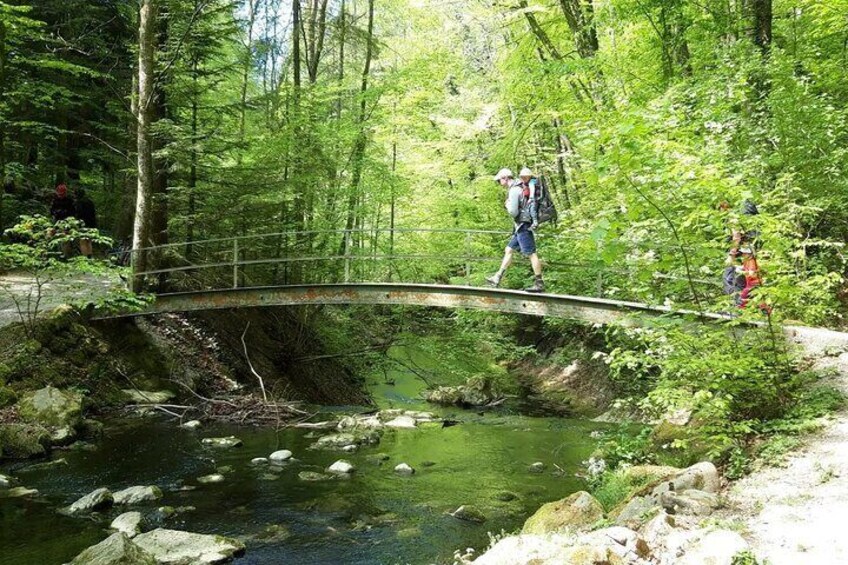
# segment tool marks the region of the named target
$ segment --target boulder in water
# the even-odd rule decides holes
[[[266,465],[269,463],[269,459],[264,457],[259,457],[251,459],[251,464],[256,465]]]
[[[528,466],[528,471],[534,473],[541,473],[545,471],[546,465],[542,462],[536,462]]]
[[[243,445],[243,441],[233,436],[227,436],[229,437],[205,438],[202,440],[202,444],[208,446],[219,448],[228,448],[239,447]]]
[[[37,495],[39,491],[36,489],[29,489],[22,486],[14,487],[0,491],[0,498],[21,498],[33,496]]]
[[[486,522],[486,516],[477,508],[471,505],[463,505],[458,508],[449,514],[455,518],[460,520],[478,523]]]
[[[127,535],[122,532],[117,532],[96,545],[90,547],[82,552],[72,561],[69,565],[157,565],[157,560],[148,552],[134,544]]]
[[[181,427],[188,429],[195,429],[201,426],[201,422],[198,420],[191,420],[182,424]]]
[[[385,426],[390,428],[403,429],[411,429],[416,428],[417,424],[415,418],[411,417],[412,416],[401,415],[387,422],[386,422]]]
[[[168,390],[156,391],[147,391],[132,389],[124,389],[123,391],[129,403],[134,404],[163,404],[168,402],[176,397],[176,394]]]
[[[13,478],[4,474],[0,473],[0,488],[10,488],[12,484],[13,480]]]
[[[162,491],[156,486],[134,486],[123,490],[115,492],[113,495],[114,503],[120,505],[134,505],[149,501],[157,500],[162,497]]]
[[[60,390],[51,386],[47,386],[36,391],[25,394],[18,403],[18,412],[22,419],[28,422],[59,428],[66,427],[74,427],[80,424],[82,409],[82,395]]]
[[[380,443],[380,433],[376,430],[356,430],[352,432],[336,433],[321,437],[309,448],[312,449],[341,449],[350,445],[374,445]]]
[[[303,471],[298,474],[298,479],[309,482],[315,482],[329,480],[333,478],[329,475],[312,471]]]
[[[244,544],[237,540],[221,536],[199,534],[176,530],[160,529],[138,535],[133,541],[137,545],[154,556],[158,563],[164,565],[176,565],[186,563],[190,563],[194,565],[218,563],[231,559],[244,553],[245,549]]]
[[[283,449],[276,451],[269,455],[268,459],[272,462],[277,463],[281,463],[287,461],[292,458],[293,454],[291,451]]]
[[[197,478],[197,482],[203,484],[211,484],[220,483],[224,481],[225,479],[224,475],[219,473],[202,476]]]
[[[116,530],[125,534],[131,538],[135,536],[141,532],[142,513],[136,511],[124,513],[115,518],[110,525],[111,529]]]
[[[73,515],[105,509],[111,507],[114,501],[112,493],[106,488],[99,488],[77,500],[66,509],[68,513]]]
[[[326,469],[327,472],[340,475],[350,474],[354,472],[355,468],[351,463],[345,460],[338,460]]]
[[[412,467],[405,463],[399,463],[394,469],[395,472],[402,475],[411,475],[415,473],[415,471]]]

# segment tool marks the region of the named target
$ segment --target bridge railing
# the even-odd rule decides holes
[[[497,269],[510,233],[505,231],[453,228],[355,228],[348,230],[307,230],[245,235],[175,243],[133,250],[130,257],[134,265],[142,264],[146,267],[133,275],[147,288],[159,293],[253,287],[354,282],[405,282],[482,285],[484,277]],[[643,299],[684,301],[692,289],[679,268],[664,272],[658,270],[646,277],[638,261],[611,261],[604,256],[604,244],[584,235],[541,230],[537,237],[547,282],[552,291],[567,294],[588,294],[626,299]],[[683,253],[679,247],[625,242],[632,255],[658,249],[660,253]],[[704,297],[716,294],[717,282],[702,278],[695,281]]]

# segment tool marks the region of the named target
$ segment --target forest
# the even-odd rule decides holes
[[[747,198],[757,203],[766,299],[781,304],[775,315],[811,323],[839,324],[845,224],[843,74],[843,4],[831,2],[633,0],[504,6],[471,2],[311,3],[211,1],[135,2],[4,3],[1,63],[3,94],[0,169],[5,179],[0,226],[9,228],[20,214],[45,213],[56,184],[85,187],[97,206],[100,228],[119,242],[133,242],[135,247],[240,235],[315,230],[352,230],[355,248],[381,245],[444,251],[440,237],[374,238],[389,228],[510,228],[501,206],[502,189],[490,180],[498,168],[527,166],[546,177],[560,214],[558,225],[542,230],[577,240],[547,245],[543,257],[551,263],[550,288],[583,295],[606,277],[604,294],[648,301],[709,302],[716,296],[726,246],[727,220],[717,207],[724,200],[736,208]],[[319,253],[340,247],[343,237],[301,241]],[[432,278],[455,267],[445,263],[421,266]],[[683,277],[707,280],[693,289]]]
[[[372,376],[380,373],[378,388],[402,382],[397,370],[455,399],[446,404],[493,407],[525,393],[527,375],[584,364],[605,383],[568,394],[566,417],[586,417],[584,403],[611,408],[623,425],[606,431],[585,460],[604,463],[584,477],[607,522],[652,482],[625,470],[645,465],[684,468],[709,460],[731,481],[746,476],[770,459],[783,461],[805,435],[843,407],[842,386],[788,345],[780,328],[791,324],[846,332],[846,242],[848,232],[848,0],[16,0],[0,2],[0,276],[47,263],[90,276],[117,268],[135,295],[122,290],[117,303],[143,309],[149,292],[194,290],[200,287],[286,285],[356,281],[483,286],[499,266],[513,223],[504,210],[505,187],[494,178],[500,169],[529,169],[544,182],[558,215],[535,230],[547,293],[632,302],[691,313],[689,320],[635,328],[474,312],[392,307],[300,308],[281,314],[165,318],[122,329],[22,318],[19,328],[0,332],[0,425],[15,421],[14,402],[36,383],[80,389],[98,415],[119,404],[107,382],[56,365],[27,366],[55,335],[85,331],[71,340],[97,358],[95,342],[119,351],[120,363],[95,372],[123,383],[127,370],[173,372],[180,355],[203,359],[203,370],[220,377],[230,361],[266,409],[262,417],[280,427],[279,405],[272,417],[265,388],[298,419],[303,402],[337,405],[377,402]],[[71,222],[55,227],[49,218],[58,186],[94,203],[97,232]],[[97,266],[54,257],[79,238],[93,241]],[[167,362],[138,361],[153,350],[134,341],[140,331],[171,348]],[[533,278],[523,257],[507,272],[500,286],[520,290]],[[742,300],[727,289],[727,268],[749,276]],[[222,392],[219,385],[191,390],[193,403]],[[481,529],[473,540],[448,536],[446,543],[484,545]],[[758,562],[747,550],[734,555],[733,564]],[[726,324],[700,323],[704,314],[731,318]],[[409,545],[403,559],[419,559],[421,548]],[[197,410],[188,400],[165,410]],[[474,557],[459,551],[453,562],[470,563]],[[45,253],[32,260],[22,242]],[[50,555],[73,558],[68,546]]]

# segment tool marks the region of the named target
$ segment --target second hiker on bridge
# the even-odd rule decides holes
[[[536,201],[536,184],[531,171],[525,168],[520,171],[520,181],[514,181],[512,170],[504,168],[499,171],[494,180],[508,190],[505,205],[507,212],[513,218],[514,226],[512,235],[507,245],[500,269],[493,275],[485,279],[488,283],[496,287],[500,285],[503,276],[512,262],[515,251],[519,251],[530,259],[534,274],[534,282],[532,286],[525,288],[525,291],[537,293],[544,292],[544,285],[542,277],[542,266],[536,250],[534,231],[538,226],[538,219]]]

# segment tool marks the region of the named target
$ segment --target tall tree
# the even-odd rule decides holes
[[[135,214],[133,233],[133,249],[139,250],[152,244],[151,235],[151,202],[155,177],[152,133],[151,128],[154,116],[155,49],[157,38],[156,28],[157,12],[157,0],[141,0],[139,13],[138,52],[138,97],[137,120],[137,188]],[[146,271],[148,263],[148,253],[137,251],[133,259],[133,275]],[[142,282],[134,275],[131,288],[138,289]]]

